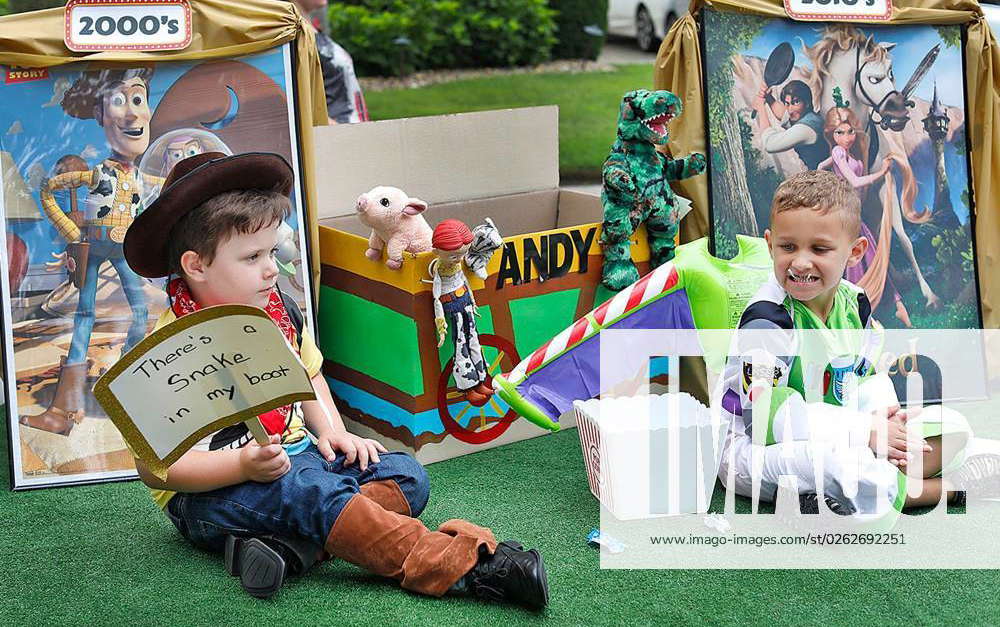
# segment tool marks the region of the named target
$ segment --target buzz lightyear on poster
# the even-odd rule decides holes
[[[145,186],[142,206],[148,206],[159,194],[163,181],[176,163],[188,157],[207,152],[220,152],[227,155],[234,154],[220,138],[209,131],[197,128],[182,128],[165,133],[154,141],[145,152],[140,161],[138,168],[143,177],[154,184]]]
[[[92,397],[93,381],[146,334],[168,303],[162,287],[138,277],[125,263],[121,244],[132,221],[158,194],[164,178],[177,161],[198,152],[216,151],[228,154],[256,151],[278,152],[298,169],[289,46],[285,45],[252,56],[203,62],[163,62],[127,66],[78,63],[29,72],[0,66],[0,165],[7,262],[25,271],[11,274],[4,293],[4,349],[8,420],[10,424],[15,488],[101,480],[133,475],[133,463],[120,435]],[[282,289],[304,306],[310,299],[302,268],[306,268],[301,195],[293,194],[294,214],[282,228]]]

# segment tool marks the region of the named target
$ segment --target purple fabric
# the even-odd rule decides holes
[[[874,236],[866,224],[862,220],[861,227],[861,236],[868,240],[868,247],[860,263],[853,266],[849,266],[845,268],[844,278],[854,284],[858,284],[865,272],[870,266],[876,254],[876,241]],[[901,296],[894,286],[891,276],[887,273],[883,290],[883,294],[888,294],[892,296],[894,302],[901,300]]]
[[[723,408],[730,413],[738,416],[742,416],[742,408],[739,394],[737,394],[733,389],[728,389],[724,395],[722,401]]]
[[[556,422],[561,414],[571,409],[573,400],[587,400],[600,394],[600,353],[599,332],[572,349],[528,376],[517,388],[518,392]],[[695,329],[687,294],[681,289],[650,304],[608,327],[612,329]]]
[[[839,160],[845,161],[856,177],[862,177],[863,165],[859,159],[855,159],[846,149],[838,145],[832,149],[831,154],[834,158],[832,164],[832,168],[835,173],[842,178],[847,178],[840,166]]]
[[[871,264],[876,254],[876,239],[866,224],[862,220],[861,227],[861,234],[868,242],[868,246],[861,262],[854,266],[850,266],[845,269],[844,278],[852,283],[857,284]],[[856,177],[862,177],[863,163],[852,156],[842,147],[835,146],[832,152],[833,157],[832,170],[839,176],[846,179],[838,161],[843,159]],[[891,278],[887,274],[884,292],[892,295],[894,301],[898,301],[902,298],[894,286]]]
[[[846,268],[844,278],[853,283],[857,284],[862,277],[874,258],[876,252],[875,248],[876,240],[867,225],[862,221],[861,226],[861,236],[868,240],[868,247],[860,263]],[[862,177],[863,165],[861,161],[855,158],[844,148],[838,145],[832,149],[831,154],[833,158],[832,167],[833,172],[842,178],[849,180],[841,167],[842,162],[847,164],[855,177]]]
[[[876,253],[876,240],[867,225],[862,220],[861,227],[861,234],[868,242],[868,247],[860,263],[853,266],[847,266],[843,277],[852,283],[857,284],[863,276],[868,267],[871,265]]]

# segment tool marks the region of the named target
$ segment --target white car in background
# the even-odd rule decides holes
[[[639,47],[646,51],[656,51],[666,33],[677,18],[688,10],[688,0],[609,0],[608,9],[608,34],[635,38]]]

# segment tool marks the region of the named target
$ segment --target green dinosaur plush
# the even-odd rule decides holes
[[[602,201],[604,210],[602,239],[604,259],[602,281],[609,289],[618,291],[639,279],[639,274],[631,259],[630,238],[641,223],[646,222],[652,269],[673,258],[679,215],[676,198],[667,182],[694,176],[704,171],[706,164],[704,155],[697,153],[678,159],[671,159],[656,150],[656,146],[666,144],[668,140],[667,123],[682,113],[681,99],[669,91],[634,90],[625,94],[620,109],[617,130],[617,138],[603,167]]]

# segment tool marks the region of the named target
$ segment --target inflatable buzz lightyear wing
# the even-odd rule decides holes
[[[764,239],[738,236],[739,253],[731,260],[722,260],[709,254],[707,237],[678,247],[673,261],[660,266],[580,319],[533,352],[509,373],[493,377],[497,392],[520,416],[541,427],[555,431],[559,429],[559,416],[572,408],[573,401],[590,399],[601,393],[599,332],[607,329],[731,329],[735,327],[746,304],[771,273],[771,261]],[[709,368],[720,372],[729,346],[721,338],[711,340],[713,346],[704,346],[706,363]]]

